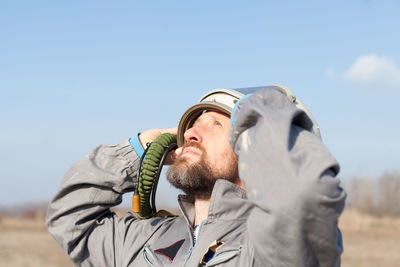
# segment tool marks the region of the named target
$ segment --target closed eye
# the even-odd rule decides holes
[[[220,121],[216,120],[214,121],[214,125],[222,127],[222,123]]]

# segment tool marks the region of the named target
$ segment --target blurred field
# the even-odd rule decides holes
[[[342,266],[347,267],[353,266],[360,267],[400,267],[400,218],[393,218],[385,217],[379,218],[360,214],[356,211],[346,210],[341,218],[340,224],[344,239],[344,253],[342,257]],[[64,254],[52,238],[47,232],[44,225],[44,212],[37,212],[22,215],[17,218],[10,216],[0,216],[0,267],[27,267],[74,266]]]
[[[55,267],[74,266],[45,229],[44,222],[44,212],[36,212],[17,218],[9,216],[4,216],[0,217],[0,267]]]
[[[362,267],[378,266],[391,267],[400,267],[400,217],[395,218],[387,217],[376,217],[361,214],[353,210],[346,210],[341,217],[339,224],[343,234],[344,244],[344,253],[342,257],[342,266],[347,267],[353,266]]]

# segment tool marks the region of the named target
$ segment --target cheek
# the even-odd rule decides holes
[[[226,160],[230,158],[230,153],[233,153],[230,147],[228,138],[229,136],[229,132],[223,132],[219,131],[219,132],[209,136],[207,136],[206,140],[212,140],[212,142],[208,143],[207,146],[208,147],[207,152],[207,157],[206,155],[207,160],[210,165],[211,166],[218,169],[224,168],[225,162]]]
[[[222,147],[220,143],[218,149],[216,146],[214,153],[207,155],[207,160],[212,168],[220,170],[225,170],[227,165],[229,165],[229,162],[232,158],[233,151],[229,147],[223,146]]]

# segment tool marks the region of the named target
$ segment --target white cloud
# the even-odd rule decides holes
[[[348,81],[350,81],[360,85],[364,87],[373,87],[379,89],[395,89],[400,90],[400,68],[396,66],[394,62],[387,58],[378,56],[374,54],[370,54],[368,55],[364,55],[357,58],[350,68],[343,74],[343,78]]]

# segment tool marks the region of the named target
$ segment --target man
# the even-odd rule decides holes
[[[171,154],[173,163],[167,172],[167,178],[172,184],[186,192],[178,198],[183,216],[179,217],[138,220],[130,212],[120,219],[108,209],[120,203],[122,194],[133,190],[137,185],[136,173],[143,150],[142,145],[152,141],[163,132],[176,133],[176,129],[152,130],[143,133],[138,137],[113,146],[99,146],[69,170],[48,210],[47,225],[49,230],[77,266],[339,266],[342,249],[341,234],[337,227],[338,218],[344,207],[345,193],[339,186],[339,180],[335,177],[340,168],[321,142],[318,128],[310,113],[285,87],[269,86],[249,90],[216,90],[203,97],[199,104],[192,107],[183,115],[177,130],[179,148]]]

